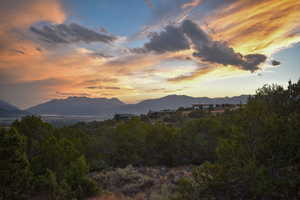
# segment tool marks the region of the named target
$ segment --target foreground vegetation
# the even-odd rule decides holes
[[[290,83],[287,89],[277,85],[265,86],[257,91],[256,95],[249,99],[248,104],[237,110],[214,116],[200,114],[198,119],[184,121],[179,125],[172,125],[161,122],[151,123],[144,119],[138,117],[128,121],[120,121],[108,120],[103,122],[81,123],[69,127],[55,128],[36,117],[29,116],[13,123],[10,129],[1,129],[0,138],[0,199],[83,199],[89,196],[101,195],[104,190],[109,190],[105,182],[107,174],[111,174],[107,180],[119,180],[112,171],[117,168],[123,168],[129,165],[139,168],[146,166],[158,166],[173,167],[195,165],[192,175],[182,178],[175,183],[175,191],[159,199],[188,200],[211,199],[300,199],[300,81],[296,83]],[[98,173],[106,174],[95,178],[89,174]],[[133,179],[141,180],[141,175],[132,175]],[[117,176],[121,176],[118,169]]]
[[[224,136],[219,138],[218,146],[216,149],[216,158],[215,162],[206,162],[194,170],[193,178],[182,181],[179,187],[179,199],[277,199],[300,199],[300,107],[300,82],[293,84],[291,82],[286,90],[279,86],[266,86],[258,90],[256,96],[251,99],[245,108],[226,116],[221,117],[225,123],[226,129]]]

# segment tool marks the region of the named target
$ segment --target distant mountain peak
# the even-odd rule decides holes
[[[15,106],[5,101],[1,100],[0,101],[0,116],[4,117],[9,116],[16,116],[20,115],[29,114],[21,110]]]
[[[117,98],[93,98],[81,96],[72,96],[62,99],[54,99],[38,105],[32,107],[28,109],[28,111],[37,114],[46,114],[67,115],[100,115],[104,113],[110,113],[108,110],[112,108],[119,107],[126,104]]]
[[[16,106],[9,103],[3,100],[0,100],[0,107],[3,108],[5,107],[6,109],[13,110],[19,110]]]

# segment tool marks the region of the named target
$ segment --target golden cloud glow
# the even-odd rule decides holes
[[[227,42],[237,51],[245,54],[252,53],[261,53],[270,55],[279,50],[300,41],[300,35],[294,34],[294,31],[299,30],[300,26],[299,22],[300,16],[300,1],[296,0],[285,0],[281,1],[275,0],[245,0],[243,1],[238,1],[226,7],[216,11],[216,14],[208,19],[208,23],[215,33],[214,37],[219,40],[223,40]]]
[[[1,31],[10,29],[13,27],[15,27],[23,29],[27,28],[36,22],[43,21],[49,21],[57,23],[61,23],[65,20],[66,16],[61,5],[59,0],[42,0],[44,1],[36,0],[32,0],[20,1],[12,0],[12,1],[4,3],[2,6],[0,14],[1,22]]]
[[[227,5],[215,11],[214,15],[210,16],[205,20],[212,32],[213,40],[224,41],[230,45],[237,52],[244,54],[249,54],[258,53],[270,56],[280,50],[288,47],[300,41],[300,36],[299,32],[300,28],[300,11],[300,1],[296,0],[286,0],[282,1],[274,0],[243,0]],[[214,65],[198,69],[192,73],[169,79],[170,82],[176,83],[193,80],[203,76],[213,78],[221,77],[222,73],[226,76],[237,76],[250,73],[237,69],[238,68],[219,65],[219,66]]]
[[[215,67],[207,66],[209,67],[206,67],[200,68],[193,72],[187,75],[182,75],[172,78],[168,79],[169,82],[177,83],[179,82],[193,80],[201,76],[202,76],[206,75],[215,70]]]
[[[20,1],[12,0],[1,5],[0,12],[0,61],[1,59],[0,69],[2,73],[11,74],[10,81],[12,83],[26,81],[40,80],[44,77],[40,74],[46,73],[48,69],[41,70],[41,66],[49,65],[46,55],[46,50],[41,51],[38,44],[31,40],[30,36],[28,34],[28,28],[33,24],[43,20],[58,23],[62,22],[67,18],[60,3],[58,0],[45,0],[41,1],[37,0],[32,0]],[[45,77],[49,79],[49,76]]]
[[[5,3],[1,5],[0,14],[1,21],[0,22],[0,51],[1,61],[6,56],[14,55],[12,51],[17,50],[21,53],[22,52],[31,54],[35,50],[33,42],[29,40],[27,36],[25,35],[28,28],[33,24],[40,21],[48,21],[56,23],[61,23],[67,18],[60,3],[58,0],[33,0],[19,1],[13,0]]]

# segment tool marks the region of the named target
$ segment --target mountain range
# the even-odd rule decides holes
[[[28,109],[23,111],[14,106],[10,105],[7,103],[0,101],[0,110],[2,114],[9,113],[21,114],[28,113],[38,115],[62,115],[66,116],[71,115],[87,115],[100,116],[106,118],[112,117],[115,113],[122,113],[141,114],[146,113],[150,110],[155,111],[166,109],[176,109],[180,107],[189,107],[193,104],[205,103],[216,104],[237,104],[241,103],[243,104],[247,102],[249,95],[244,95],[232,97],[217,98],[199,97],[194,97],[183,95],[171,95],[160,98],[145,100],[135,104],[127,104],[123,102],[116,98],[99,98],[77,97],[70,97],[63,99],[54,99],[38,105],[32,107]]]
[[[64,115],[100,115],[104,117],[110,117],[117,113],[125,113],[140,114],[148,112],[149,110],[156,111],[167,109],[176,109],[180,107],[189,107],[193,104],[204,103],[210,103],[221,104],[225,103],[232,104],[246,103],[249,96],[248,95],[244,95],[233,97],[218,98],[198,97],[193,97],[182,95],[171,95],[160,98],[145,100],[135,104],[127,104],[123,102],[116,98],[106,99],[108,98],[99,98],[77,97],[69,97],[65,99],[55,99],[39,105],[30,108],[25,111],[35,114]]]

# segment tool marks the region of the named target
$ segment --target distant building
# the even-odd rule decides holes
[[[175,112],[174,110],[166,109],[165,110],[157,111],[152,111],[150,110],[147,115],[149,118],[159,118],[163,116],[165,116],[171,114]]]
[[[192,106],[192,110],[211,110],[209,111],[218,110],[231,109],[235,109],[241,107],[241,105],[239,104],[193,104]]]
[[[136,116],[137,115],[131,114],[115,114],[114,117],[115,120],[129,120]]]
[[[215,106],[215,104],[193,104],[192,107],[193,110],[202,110],[213,109]]]
[[[158,112],[167,114],[171,113],[174,113],[176,111],[168,109],[165,109]]]

